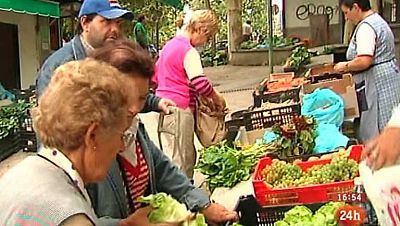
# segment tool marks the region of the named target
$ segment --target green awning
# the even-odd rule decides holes
[[[179,10],[183,10],[183,8],[184,6],[180,0],[160,0],[161,2],[174,7],[175,8]]]
[[[19,13],[23,13],[27,14],[44,16],[55,17],[57,18],[60,17],[60,10],[59,3],[55,2],[48,1],[42,0],[0,0],[0,10],[6,11],[10,11]]]

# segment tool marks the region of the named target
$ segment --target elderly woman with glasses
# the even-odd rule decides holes
[[[36,155],[28,157],[7,172],[0,180],[0,225],[98,225],[98,219],[92,208],[90,199],[84,185],[103,180],[117,154],[125,148],[122,137],[128,126],[128,107],[133,103],[131,99],[134,95],[129,95],[126,79],[114,68],[108,65],[91,60],[73,61],[61,66],[56,70],[48,88],[44,93],[39,102],[39,106],[32,110],[33,121],[35,130],[44,146]]]
[[[127,137],[125,131],[129,128],[133,115],[131,111],[142,107],[143,97],[138,89],[131,90],[132,78],[121,76],[121,72],[109,65],[90,59],[82,61],[72,61],[58,68],[55,72],[48,87],[39,101],[39,106],[32,111],[35,130],[44,145],[36,155],[27,158],[6,173],[0,180],[0,225],[38,225],[87,226],[102,225],[108,221],[108,225],[151,226],[177,226],[177,224],[150,224],[148,218],[149,208],[134,213],[121,219],[115,219],[110,222],[92,209],[98,205],[91,200],[90,196],[85,187],[87,184],[101,181],[109,177],[109,170],[113,168],[117,154],[126,149],[124,141]]]
[[[128,111],[132,118],[129,128],[124,135],[126,150],[118,155],[105,181],[87,186],[96,213],[104,219],[100,225],[118,225],[119,220],[144,209],[142,205],[136,201],[140,196],[163,192],[171,195],[179,201],[187,205],[190,210],[202,212],[210,223],[216,223],[238,219],[235,212],[226,210],[222,205],[211,203],[209,197],[206,193],[192,185],[188,178],[150,139],[143,125],[137,117],[137,113],[141,111],[149,88],[150,79],[153,74],[153,62],[149,55],[139,46],[127,41],[120,40],[97,50],[90,56],[97,60],[107,62],[121,71],[129,80],[128,86],[130,90],[139,92],[137,101],[142,103],[139,108],[134,103]]]

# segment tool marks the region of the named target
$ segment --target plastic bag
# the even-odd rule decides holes
[[[331,124],[322,124],[318,124],[318,125],[316,130],[318,135],[317,136],[315,140],[316,145],[315,145],[314,149],[314,153],[322,153],[331,152],[331,151],[341,147],[346,147],[349,140],[349,138],[343,135],[335,125]]]
[[[376,171],[372,171],[366,164],[365,162],[361,162],[359,166],[360,174],[367,196],[374,208],[380,225],[388,226],[392,226],[400,225],[400,181],[397,179],[400,178],[400,164],[389,167],[386,167]]]
[[[15,95],[8,91],[0,84],[0,100],[8,99],[9,100],[13,100],[15,99]]]
[[[342,98],[333,91],[329,89],[318,89],[313,92],[309,94],[306,94],[303,98],[301,110],[301,114],[307,116],[311,116],[315,118],[319,123],[332,124],[336,125],[338,128],[342,125],[344,118],[344,102]]]

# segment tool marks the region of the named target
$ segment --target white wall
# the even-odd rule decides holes
[[[2,11],[0,11],[0,22],[18,25],[19,52],[20,64],[21,88],[27,88],[31,85],[35,84],[36,76],[37,72],[39,68],[39,51],[37,47],[37,34],[35,30],[36,23],[37,19],[36,16],[17,13]]]
[[[340,8],[337,0],[285,0],[285,18],[286,28],[290,28],[309,27],[309,15],[313,13],[316,14],[330,14],[330,24],[339,24],[339,14]]]

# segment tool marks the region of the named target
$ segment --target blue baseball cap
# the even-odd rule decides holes
[[[93,14],[97,14],[107,19],[111,19],[122,18],[130,20],[134,18],[134,14],[130,11],[123,9],[122,9],[117,0],[84,0],[81,6],[78,17],[81,17],[87,15]]]

